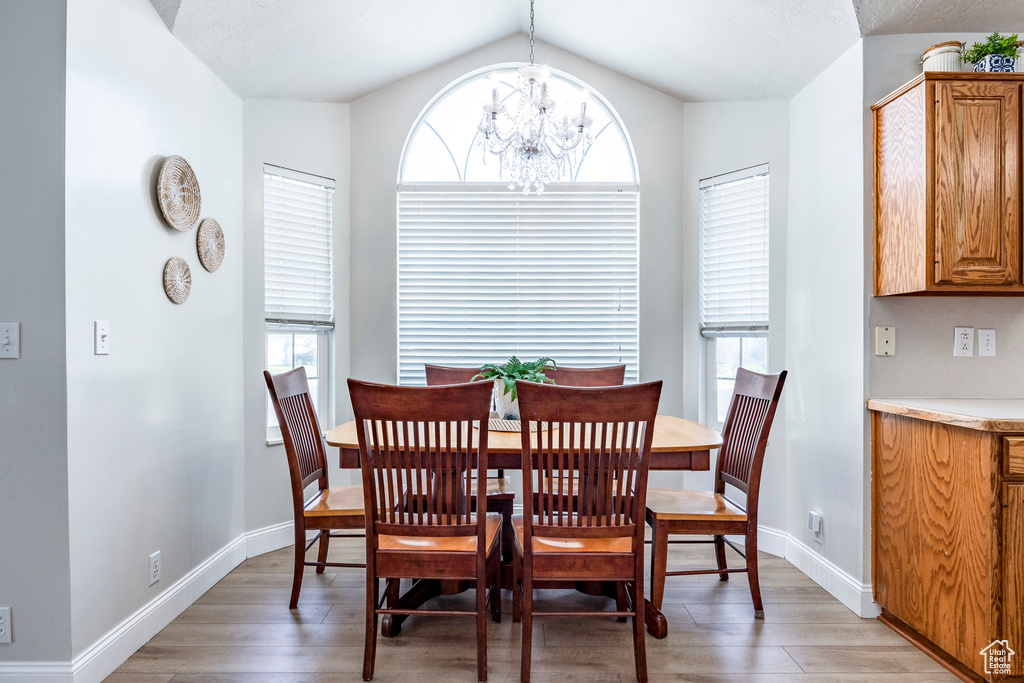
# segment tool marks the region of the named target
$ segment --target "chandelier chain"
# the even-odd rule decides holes
[[[534,0],[531,0],[530,7],[530,63],[534,64],[534,47],[535,43],[534,38]]]

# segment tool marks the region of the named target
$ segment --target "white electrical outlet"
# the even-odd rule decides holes
[[[152,585],[161,579],[161,555],[160,551],[157,551],[149,556],[149,568],[148,572],[149,576],[149,585]]]
[[[12,359],[16,359],[20,358],[20,323],[0,323],[0,358]]]
[[[883,327],[876,327],[876,347],[875,352],[876,356],[895,356],[896,352],[896,348],[895,327],[889,326]]]
[[[978,356],[996,356],[996,333],[995,329],[978,329]]]
[[[11,609],[10,607],[0,607],[0,644],[12,644],[12,632]]]
[[[813,511],[809,511],[808,516],[808,529],[812,531],[816,539],[820,539],[823,529],[823,519],[821,515]]]
[[[108,321],[94,321],[94,355],[110,355],[110,326]]]
[[[955,327],[953,356],[958,357],[972,357],[974,354],[974,328],[968,327]]]

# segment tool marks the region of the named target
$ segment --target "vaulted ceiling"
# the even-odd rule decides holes
[[[791,96],[864,34],[1015,30],[1024,24],[1022,0],[627,0],[537,0],[536,37],[685,101],[780,99]],[[151,0],[172,33],[242,97],[347,102],[506,36],[529,30],[529,0],[200,0]],[[523,60],[528,57],[528,41],[523,37]]]

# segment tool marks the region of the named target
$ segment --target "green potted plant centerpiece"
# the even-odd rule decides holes
[[[962,60],[973,64],[973,72],[1013,72],[1018,54],[1018,34],[1003,36],[998,33],[994,33],[984,42],[976,43],[968,50],[963,53]]]
[[[520,420],[518,400],[516,389],[516,380],[540,383],[555,383],[544,374],[544,369],[556,369],[556,364],[551,358],[545,357],[534,361],[524,362],[513,355],[505,364],[486,364],[481,367],[479,373],[472,378],[473,382],[478,379],[487,380],[494,379],[494,395],[496,408],[499,418]]]

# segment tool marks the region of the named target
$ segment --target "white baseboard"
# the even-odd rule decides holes
[[[758,532],[758,550],[786,559],[852,611],[862,618],[873,618],[878,616],[880,610],[873,600],[872,585],[860,583],[846,572],[824,557],[787,533],[776,529],[759,525]],[[743,537],[730,537],[742,546]]]
[[[246,559],[246,534],[242,534],[186,574],[155,598],[121,623],[75,658],[72,663],[73,683],[97,683],[101,681],[233,569]]]
[[[70,662],[0,662],[0,683],[99,683],[208,590],[247,558],[293,544],[293,522],[286,522],[242,534],[193,569],[140,609],[123,621]]]
[[[0,662],[0,682],[5,683],[72,683],[72,666],[70,662]]]
[[[245,534],[246,548],[246,557],[250,558],[294,544],[294,524],[292,520],[253,531]]]
[[[785,558],[822,587],[852,611],[862,618],[874,618],[880,614],[880,609],[873,599],[873,591],[870,583],[862,583],[824,557],[793,537],[787,534]]]

